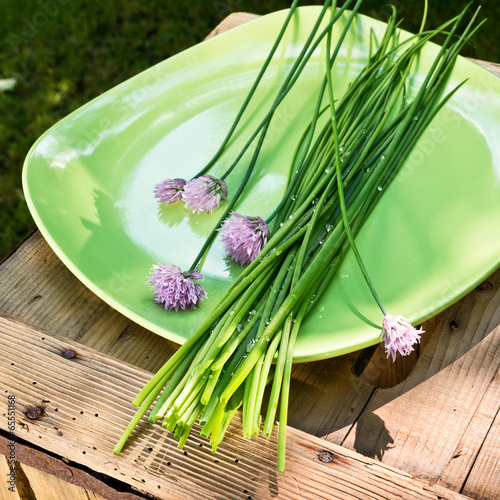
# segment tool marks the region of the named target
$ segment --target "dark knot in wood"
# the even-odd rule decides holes
[[[493,287],[492,283],[488,282],[489,281],[484,281],[476,287],[476,290],[479,292],[488,292],[492,290],[493,290],[494,287]]]
[[[28,418],[32,420],[36,420],[42,416],[44,412],[44,408],[40,406],[34,406],[28,408],[25,414],[27,418]]]
[[[329,463],[333,461],[333,456],[330,452],[325,450],[321,450],[318,454],[318,458],[321,462],[325,463]]]
[[[75,351],[71,349],[68,349],[64,351],[63,350],[62,357],[66,359],[71,359],[75,357],[76,356],[76,352]]]

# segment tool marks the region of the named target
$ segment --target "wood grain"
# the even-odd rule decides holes
[[[20,464],[18,467],[18,474],[21,470],[28,481],[32,492],[36,500],[52,500],[56,499],[73,500],[105,500],[103,497],[85,489],[77,486],[69,482],[62,482],[55,476],[25,465]]]
[[[78,463],[83,463],[94,470],[124,481],[160,498],[185,499],[269,498],[304,499],[401,498],[402,493],[409,499],[465,498],[447,489],[419,480],[406,473],[292,428],[288,429],[287,472],[277,475],[275,459],[276,439],[257,438],[250,442],[241,438],[241,427],[233,424],[228,439],[213,456],[206,441],[196,436],[189,440],[184,451],[178,450],[173,439],[158,426],[143,426],[142,431],[135,434],[122,454],[112,455],[112,448],[134,411],[128,403],[148,379],[149,374],[79,344],[39,332],[6,318],[0,318],[0,351],[4,353],[0,361],[0,377],[5,381],[3,397],[4,405],[8,394],[16,395],[16,436]],[[35,404],[44,405],[44,415],[34,421],[26,417],[28,406]],[[77,354],[76,358],[66,359],[60,354],[70,347]],[[6,418],[2,418],[1,428],[6,429]]]
[[[461,491],[468,496],[479,499],[490,498],[495,494],[500,497],[500,412],[497,410],[495,418],[491,426],[488,430],[485,438],[480,447],[471,470]],[[496,398],[497,404],[500,397],[498,389],[496,392]],[[476,447],[482,436],[480,433],[479,440],[475,441]],[[488,407],[489,412],[494,406],[494,404]],[[497,373],[497,390],[498,388],[498,371]]]
[[[143,498],[130,491],[131,487],[94,473],[90,470],[71,462],[66,458],[57,457],[28,443],[23,443],[17,439],[14,445],[15,453],[15,481],[16,489],[22,498],[36,498],[40,500],[39,489],[35,494],[33,482],[44,483],[49,481],[46,477],[47,473],[63,485],[70,483],[74,492],[74,496],[79,495],[85,498],[90,495],[90,491],[96,494],[98,498],[105,498],[109,500],[139,500]],[[0,433],[0,453],[6,457],[11,455],[12,447],[12,434],[4,436]],[[106,481],[113,482],[113,486],[108,485]],[[0,494],[0,498],[5,498]]]
[[[395,388],[376,391],[358,420],[342,444],[368,456],[379,456],[384,463],[395,465],[419,477],[435,481],[443,475],[446,486],[460,491],[463,487],[468,467],[476,468],[475,458],[479,450],[486,446],[491,454],[499,458],[493,437],[490,447],[485,436],[490,432],[496,435],[491,424],[499,409],[499,380],[497,375],[500,362],[500,312],[498,305],[500,298],[500,272],[496,272],[488,281],[487,291],[476,290],[440,315],[440,321],[426,349],[407,380]],[[484,477],[485,498],[496,498],[500,492],[497,481]],[[449,464],[464,453],[465,443],[468,456],[461,459],[463,469],[459,475],[457,466]],[[337,442],[335,435],[327,437]]]
[[[31,500],[37,500],[29,497],[26,492],[26,488],[19,482],[13,487],[9,484],[8,479],[8,475],[10,472],[10,466],[7,460],[7,456],[0,455],[0,498],[3,500],[24,500],[24,498]]]
[[[500,374],[497,370],[467,426],[455,449],[453,456],[440,478],[439,484],[450,488],[455,484],[460,483],[464,485],[462,491],[471,496],[478,498],[488,498],[488,489],[490,498],[494,492],[500,492],[500,466],[499,462],[500,452],[500,438],[498,401],[500,401],[500,384],[499,380]]]

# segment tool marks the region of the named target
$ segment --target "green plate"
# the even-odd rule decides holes
[[[159,208],[152,191],[155,184],[167,177],[191,178],[215,152],[261,66],[284,19],[284,11],[261,18],[202,43],[143,72],[102,95],[56,124],[35,143],[26,160],[23,173],[25,196],[38,227],[58,256],[85,285],[122,314],[160,335],[180,343],[187,339],[241,270],[225,258],[220,242],[216,241],[203,267],[203,284],[209,296],[195,312],[168,313],[153,303],[146,281],[152,264],[160,262],[188,268],[220,213],[194,215],[178,204]],[[468,292],[499,265],[500,252],[500,128],[500,84],[497,78],[467,60],[459,59],[450,86],[469,79],[432,124],[358,236],[360,250],[386,308],[417,323],[435,314]],[[336,279],[306,320],[296,345],[295,360],[302,361],[330,357],[363,348],[379,341],[382,316],[366,288],[352,256],[347,256]],[[259,170],[253,176],[245,199],[236,211],[250,215],[268,216],[283,194],[291,156],[306,123],[322,73],[323,52],[319,49],[294,89],[279,108],[269,134]],[[277,55],[244,122],[244,131],[252,130],[297,53],[319,11],[317,7],[305,7],[288,31],[286,48]],[[380,34],[384,24],[360,15],[351,30],[339,56],[334,80],[337,98],[364,64],[371,29]],[[245,132],[239,133],[213,175],[222,172],[245,141]],[[416,81],[423,75],[437,49],[430,45],[421,58]],[[228,178],[230,193],[242,175]]]

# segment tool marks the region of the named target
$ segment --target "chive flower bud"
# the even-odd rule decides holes
[[[182,196],[186,182],[184,179],[178,178],[173,179],[167,179],[157,184],[154,189],[155,196],[160,202],[164,202],[168,205],[178,201],[182,201]]]
[[[221,202],[227,199],[227,186],[225,182],[210,175],[203,175],[186,183],[182,196],[186,206],[192,209],[194,213],[206,212],[211,214],[216,210]]]
[[[220,229],[222,242],[225,250],[229,257],[241,266],[251,263],[260,253],[267,242],[270,233],[267,224],[262,218],[242,215],[235,212],[231,212],[232,218],[227,218],[223,223]]]
[[[397,352],[404,356],[409,355],[413,350],[413,345],[420,341],[420,336],[423,332],[422,327],[418,330],[413,327],[406,319],[401,316],[388,314],[384,317],[383,324],[382,339],[384,340],[387,357],[391,356],[394,362],[395,361]]]
[[[194,283],[194,280],[200,280],[204,277],[196,271],[188,271],[182,272],[178,266],[159,264],[152,267],[151,272],[152,276],[147,283],[153,291],[153,300],[168,311],[175,310],[176,312],[180,309],[185,310],[194,310],[202,300],[208,297],[202,285],[198,283]]]

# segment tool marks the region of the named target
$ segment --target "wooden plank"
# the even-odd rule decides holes
[[[479,451],[470,473],[462,490],[463,493],[473,498],[482,499],[496,499],[500,498],[500,412],[497,411],[495,419]],[[499,399],[497,390],[497,401]]]
[[[36,481],[37,483],[49,481],[44,474],[51,474],[55,483],[59,482],[63,485],[70,482],[74,487],[75,495],[95,493],[98,498],[104,497],[109,500],[138,500],[142,498],[130,491],[131,487],[105,477],[94,474],[77,466],[65,458],[60,458],[18,440],[14,443],[15,465],[14,475],[15,479],[14,488],[22,498],[35,497],[39,500],[39,495],[32,483]],[[0,455],[11,456],[12,452],[12,438],[10,434],[6,437],[0,434]],[[36,471],[40,471],[40,479],[37,475]],[[114,484],[110,486],[106,481]],[[1,494],[0,498],[4,498]]]
[[[500,455],[500,429],[498,429],[499,416],[498,401],[500,401],[500,372],[497,371],[483,397],[454,451],[452,459],[448,464],[438,483],[458,491],[464,491],[471,496],[478,496],[482,498],[494,498],[500,496],[500,466],[498,462]]]
[[[494,444],[498,439],[498,429],[491,426],[500,404],[498,393],[500,354],[500,311],[498,307],[500,299],[500,271],[497,271],[481,286],[442,314],[438,325],[425,351],[407,380],[395,388],[377,390],[357,422],[349,432],[342,445],[368,456],[377,456],[385,463],[401,468],[419,477],[432,481],[438,480],[459,451],[461,442],[474,440],[474,434],[466,435],[475,427],[483,430],[478,437],[484,438],[487,431],[488,436],[482,445],[488,447],[488,443],[493,444],[488,453],[498,458],[498,452]],[[445,484],[460,492],[467,467],[460,474],[454,475],[445,474]],[[497,480],[492,480],[491,485],[485,484],[486,491],[491,487],[492,498],[498,498]],[[481,438],[471,451],[473,457],[481,445]],[[475,417],[482,421],[476,426],[472,423]],[[483,477],[486,483],[493,478]]]
[[[73,500],[106,500],[105,498],[83,488],[69,482],[62,482],[55,476],[28,466],[24,465],[18,465],[18,474],[21,470],[29,482],[30,487],[37,500],[52,500],[56,499]]]
[[[143,425],[140,433],[136,433],[124,452],[116,456],[111,451],[121,432],[133,414],[133,409],[127,404],[148,379],[148,373],[75,343],[36,331],[6,318],[0,318],[0,376],[4,383],[4,398],[11,393],[16,397],[16,436],[92,469],[136,486],[148,493],[169,499],[240,498],[343,498],[402,498],[428,499],[465,497],[439,486],[426,483],[394,468],[291,428],[288,433],[287,471],[283,474],[276,474],[275,439],[256,438],[251,443],[241,437],[241,427],[236,424],[232,425],[227,440],[213,456],[206,441],[194,435],[188,442],[184,451],[177,450],[174,440],[160,427]],[[39,419],[31,420],[25,415],[29,405],[42,404],[45,409]],[[78,354],[68,360],[60,354],[69,348]],[[6,430],[6,418],[2,418],[1,428]]]
[[[346,356],[317,362],[298,364],[293,367],[291,384],[288,421],[289,425],[319,437],[327,436],[335,432],[337,441],[330,440],[339,444],[356,421],[373,392],[373,387],[364,383],[353,374],[351,368],[358,354],[353,353]]]
[[[31,500],[37,500],[30,497],[26,490],[26,488],[19,476],[12,485],[10,482],[10,478],[8,475],[11,471],[11,465],[8,461],[6,456],[0,454],[0,498],[3,500],[22,500],[26,499]]]

